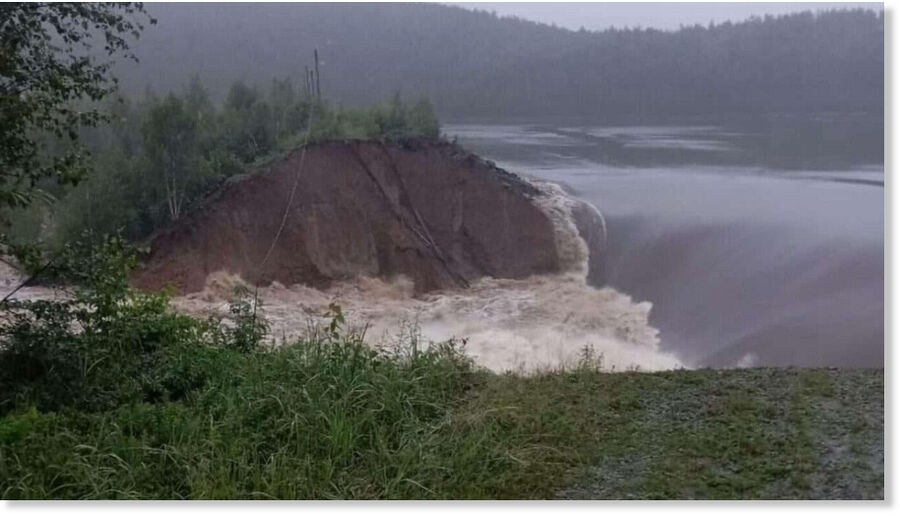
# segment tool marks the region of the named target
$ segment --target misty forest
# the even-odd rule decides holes
[[[92,4],[0,3],[0,494],[6,499],[884,499],[884,9],[878,4],[682,25],[678,30],[643,28],[576,29],[480,10],[477,4]]]

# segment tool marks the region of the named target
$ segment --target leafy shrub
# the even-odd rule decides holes
[[[248,353],[258,349],[268,333],[269,329],[268,321],[259,312],[262,307],[262,301],[255,297],[246,286],[239,286],[234,289],[233,297],[229,304],[230,320],[230,325],[221,327],[217,340],[224,346],[244,353]]]
[[[51,271],[67,285],[54,300],[12,300],[5,303],[0,322],[0,414],[21,403],[31,403],[40,410],[53,410],[67,405],[86,410],[101,410],[132,402],[181,397],[185,394],[184,381],[174,385],[169,374],[160,369],[174,361],[173,355],[185,354],[185,348],[212,342],[217,329],[214,324],[177,314],[170,308],[167,294],[140,293],[129,286],[129,274],[135,262],[134,253],[119,236],[98,238],[86,233],[83,238],[65,247]]]
[[[0,419],[0,445],[4,445],[13,444],[22,440],[33,431],[36,421],[40,418],[36,408],[32,407],[15,414],[10,414]]]

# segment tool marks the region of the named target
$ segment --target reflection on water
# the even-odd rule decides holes
[[[449,125],[444,132],[511,171],[561,183],[602,210],[608,219],[610,241],[605,270],[605,281],[641,301],[652,301],[651,322],[661,330],[662,346],[692,365],[734,366],[738,365],[883,366],[883,276],[884,190],[882,118],[824,116],[816,118],[779,117],[657,126],[617,124],[613,126],[567,123],[558,125]]]
[[[483,125],[465,124],[451,125],[448,132],[500,159],[531,162],[554,152],[564,156],[581,158],[607,165],[629,167],[700,165],[747,167],[786,170],[843,170],[883,164],[883,118],[870,116],[823,116],[816,117],[778,116],[750,118],[746,117],[715,123],[708,120],[695,120],[693,124],[603,126],[567,123],[559,125],[536,124],[516,125]]]

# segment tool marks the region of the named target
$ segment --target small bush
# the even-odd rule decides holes
[[[261,314],[262,303],[246,286],[237,286],[234,290],[232,299],[229,304],[230,320],[230,326],[222,326],[217,337],[217,342],[228,348],[247,353],[257,350],[269,332],[269,323]]]
[[[33,404],[38,410],[54,410],[68,406],[91,411],[110,409],[126,403],[184,397],[186,388],[200,386],[202,379],[173,374],[163,369],[185,357],[188,348],[214,343],[221,331],[216,321],[200,321],[174,312],[165,293],[155,294],[136,291],[129,286],[129,275],[135,262],[134,253],[121,237],[100,237],[87,234],[66,247],[48,272],[62,281],[59,298],[51,300],[12,300],[5,303],[0,321],[0,414],[23,404]],[[224,342],[232,346],[236,336],[227,334]]]

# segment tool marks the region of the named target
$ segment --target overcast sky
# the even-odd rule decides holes
[[[798,2],[790,3],[629,3],[553,3],[453,2],[457,5],[495,12],[499,15],[512,15],[531,20],[560,26],[576,30],[582,27],[591,30],[599,30],[611,27],[648,27],[664,29],[676,29],[681,25],[706,24],[711,21],[722,22],[727,20],[740,21],[753,15],[780,14],[808,10],[862,7],[881,10],[883,3],[832,3],[818,2],[802,3]]]

